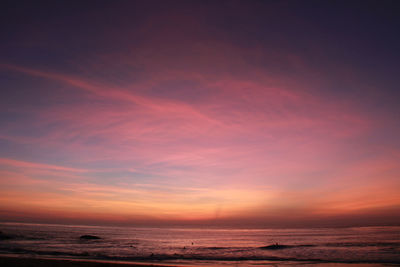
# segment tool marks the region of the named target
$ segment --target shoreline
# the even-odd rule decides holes
[[[12,267],[16,266],[21,267],[45,267],[49,266],[66,267],[178,267],[190,267],[187,265],[181,265],[164,263],[162,264],[155,263],[135,262],[112,261],[106,260],[78,259],[72,258],[63,258],[41,257],[30,256],[26,255],[22,255],[2,254],[0,257],[0,266],[5,267]]]
[[[291,261],[284,262],[278,261],[246,261],[240,262],[236,261],[232,262],[204,262],[182,263],[171,263],[165,262],[161,263],[145,262],[116,261],[108,260],[85,259],[71,258],[35,257],[37,256],[27,255],[0,254],[0,266],[5,267],[55,267],[53,266],[62,267],[186,267],[211,266],[215,267],[240,266],[285,266],[289,265],[294,266],[300,265],[302,266],[325,267],[371,267],[394,266],[400,266],[396,263],[360,263],[318,262],[311,262],[305,261],[301,262]]]

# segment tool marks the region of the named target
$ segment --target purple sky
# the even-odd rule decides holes
[[[0,79],[0,214],[3,220],[14,221],[121,224],[136,225],[208,225],[250,227],[270,227],[399,224],[400,204],[400,74],[399,4],[395,1],[74,1],[6,1],[1,12]]]

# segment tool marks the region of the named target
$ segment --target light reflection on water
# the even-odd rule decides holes
[[[26,224],[3,223],[0,227],[0,231],[13,238],[0,240],[0,253],[27,254],[32,255],[94,259],[167,262],[196,264],[209,266],[213,264],[220,266],[224,264],[234,265],[273,264],[277,262],[283,262],[287,265],[302,263],[303,265],[310,261],[314,264],[322,262],[327,263],[349,262],[360,263],[400,263],[400,227],[374,227],[329,229],[325,228],[305,229],[181,229],[153,228],[103,227]],[[282,249],[260,249],[264,247],[276,243],[288,246]],[[102,237],[98,240],[80,240],[79,237],[86,234]]]

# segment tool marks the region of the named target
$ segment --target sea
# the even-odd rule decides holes
[[[129,262],[136,262],[165,265],[202,266],[288,266],[320,265],[333,266],[339,265],[380,266],[400,266],[400,227],[311,228],[307,229],[203,229],[181,228],[147,228],[63,225],[12,223],[0,223],[0,254],[22,257],[53,258],[104,261]],[[99,237],[99,239],[81,239],[81,235],[90,235]]]

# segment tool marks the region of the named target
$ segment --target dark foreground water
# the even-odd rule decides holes
[[[166,263],[195,265],[199,264],[208,265],[257,265],[274,262],[280,265],[333,263],[373,263],[379,265],[400,264],[400,227],[369,227],[329,229],[325,228],[303,229],[186,229],[78,226],[32,224],[0,223],[0,254],[7,254],[31,255],[38,257],[51,257],[127,261],[144,261],[154,263]],[[97,240],[81,240],[80,236],[86,234],[95,235],[101,238]],[[283,246],[267,246],[278,243]]]

